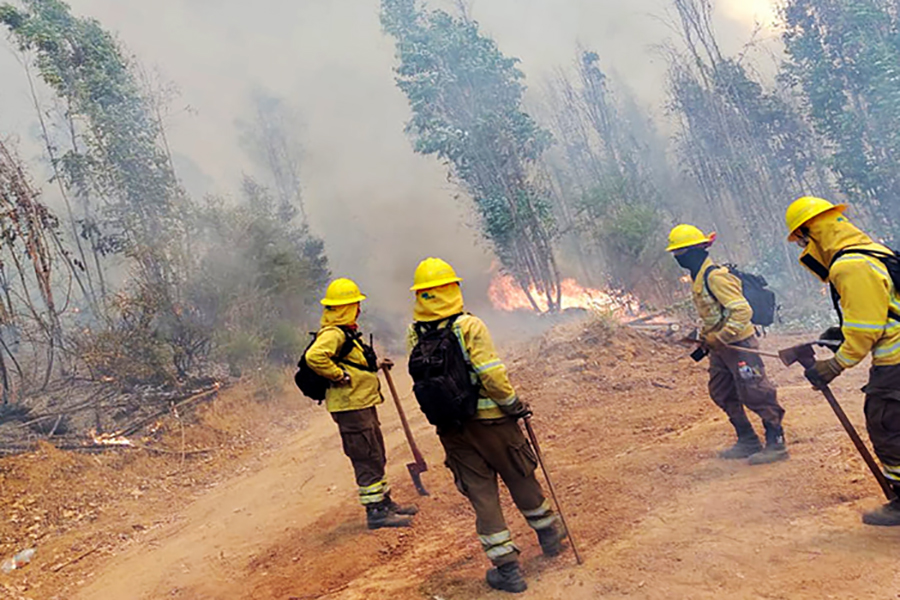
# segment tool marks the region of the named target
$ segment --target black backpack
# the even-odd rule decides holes
[[[464,353],[459,339],[454,331],[454,324],[460,315],[456,315],[442,322],[426,323],[418,322],[413,324],[418,340],[409,357],[409,372],[414,382],[413,390],[420,407],[429,422],[441,431],[456,429],[476,415],[480,391],[480,385]]]
[[[890,253],[886,253],[874,250],[848,248],[839,251],[832,260],[831,267],[840,257],[850,254],[858,254],[877,259],[884,264],[893,283],[894,288],[897,293],[900,293],[900,255],[896,250],[889,249]],[[842,327],[843,325],[843,314],[840,305],[840,297],[834,285],[830,284],[832,300],[835,309],[838,314]],[[889,308],[887,318],[900,321],[900,314]]]
[[[741,281],[743,294],[750,305],[753,313],[751,320],[752,324],[764,327],[770,327],[775,321],[778,308],[776,297],[774,292],[768,288],[768,283],[764,277],[759,275],[743,272],[734,265],[727,263],[724,267]],[[709,277],[712,270],[719,267],[714,266],[707,269],[704,274],[704,282],[707,292],[718,302],[709,285]]]
[[[377,372],[377,357],[371,344],[365,344],[362,340],[361,334],[351,328],[340,326],[345,335],[345,341],[338,353],[334,358],[334,363],[346,364],[368,372]],[[306,353],[316,341],[318,333],[310,333],[313,339],[304,351],[303,355],[298,363],[298,369],[294,377],[295,383],[302,393],[306,396],[320,404],[324,401],[327,390],[331,387],[332,382],[313,371],[306,362]],[[359,344],[366,358],[366,365],[362,365],[346,360],[347,356],[351,353],[354,348],[355,343]]]

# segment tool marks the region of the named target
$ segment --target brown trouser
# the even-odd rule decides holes
[[[726,348],[711,352],[709,371],[709,393],[714,402],[724,410],[740,435],[752,427],[745,412],[745,407],[757,414],[765,424],[775,428],[780,428],[785,410],[778,404],[776,387],[767,379],[764,365],[760,356],[733,349]],[[752,337],[732,345],[753,349],[757,349],[759,345],[756,339]]]
[[[361,503],[366,506],[381,502],[389,491],[385,478],[386,452],[376,408],[372,407],[366,409],[331,413],[339,428],[344,452],[351,462],[354,469]]]
[[[886,478],[896,488],[900,488],[900,364],[891,366],[875,366],[871,368],[869,381],[864,390],[866,394],[865,403],[865,412],[867,429],[875,452],[882,463]]]
[[[544,496],[540,485],[534,476],[537,462],[534,452],[515,419],[500,419],[468,421],[460,430],[440,433],[440,439],[446,452],[446,466],[452,471],[457,488],[470,502],[476,513],[476,529],[487,556],[497,565],[517,560],[518,550],[513,543],[501,508],[497,475],[501,477],[516,505],[534,530],[556,526],[556,516]]]

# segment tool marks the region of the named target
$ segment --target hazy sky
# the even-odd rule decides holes
[[[394,43],[380,32],[377,0],[160,0],[68,0],[77,14],[95,17],[112,30],[146,67],[157,70],[181,90],[168,123],[170,143],[178,157],[192,194],[233,192],[243,172],[252,172],[252,166],[237,144],[236,119],[247,118],[249,93],[257,87],[284,99],[301,116],[304,151],[303,173],[304,191],[313,230],[324,236],[335,273],[357,278],[364,287],[378,292],[381,306],[403,304],[414,264],[432,253],[448,258],[474,283],[483,282],[491,263],[469,226],[472,220],[437,160],[414,155],[402,129],[410,113],[405,98],[393,84]],[[663,95],[665,64],[652,48],[674,35],[666,24],[668,0],[470,0],[470,13],[508,54],[519,57],[532,89],[537,91],[553,69],[573,65],[577,43],[599,51],[602,65],[622,78],[644,104],[658,107]],[[18,135],[25,156],[36,160],[38,150],[27,142],[34,120],[24,78],[12,52],[0,49],[0,136]],[[769,0],[718,0],[717,24],[726,51],[736,51],[748,40],[756,19],[768,25],[774,18]]]

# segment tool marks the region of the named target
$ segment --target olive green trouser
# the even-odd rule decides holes
[[[866,394],[865,403],[865,411],[867,430],[875,452],[882,464],[885,476],[895,489],[900,491],[900,364],[890,366],[875,366],[871,368],[869,381],[863,390]]]
[[[509,490],[513,500],[533,529],[542,529],[554,526],[557,518],[535,477],[537,462],[534,452],[515,419],[504,418],[488,420],[470,420],[458,430],[440,433],[440,439],[446,453],[446,466],[452,471],[457,488],[470,502],[476,514],[476,529],[484,550],[495,566],[516,561],[519,551],[514,544],[501,508],[498,483],[498,474]]]
[[[776,387],[768,380],[762,358],[758,355],[734,349],[725,348],[711,352],[709,371],[709,392],[712,399],[728,416],[731,421],[739,431],[753,428],[745,412],[745,407],[757,414],[765,424],[780,429],[785,410],[778,404]],[[757,350],[760,346],[754,337],[732,344],[733,345]]]
[[[380,503],[390,491],[385,478],[386,455],[384,442],[376,409],[373,407],[365,409],[331,413],[333,420],[337,423],[340,433],[344,452],[351,462],[354,470],[361,504],[367,506]]]

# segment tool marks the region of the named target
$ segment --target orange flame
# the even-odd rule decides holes
[[[90,435],[95,445],[118,446],[129,447],[135,445],[132,441],[125,437],[117,434],[98,434],[95,430],[91,430]]]
[[[615,290],[606,291],[587,288],[570,278],[561,281],[561,310],[570,309],[582,309],[611,314],[613,317],[621,319],[642,315],[639,300],[632,295]],[[535,311],[533,306],[525,293],[511,276],[500,274],[494,278],[488,290],[488,297],[496,309],[510,312],[518,310]],[[530,290],[531,295],[541,312],[545,312],[549,309],[546,295],[540,292],[532,285]]]

